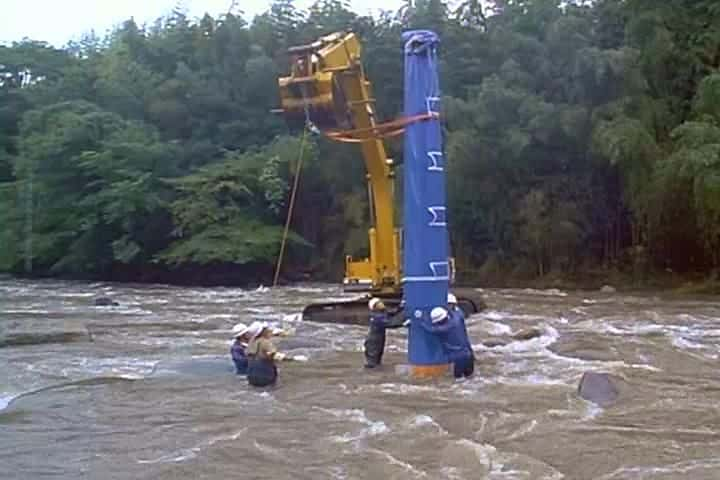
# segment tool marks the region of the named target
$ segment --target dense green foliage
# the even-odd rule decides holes
[[[277,256],[292,178],[300,148],[300,132],[290,130],[270,110],[278,105],[276,76],[287,70],[287,47],[339,29],[353,28],[363,39],[365,62],[382,115],[389,119],[402,112],[402,60],[399,35],[405,28],[431,28],[440,32],[452,244],[461,271],[489,281],[581,272],[601,266],[644,274],[653,269],[714,273],[720,263],[720,6],[715,0],[496,0],[487,5],[470,0],[453,9],[439,0],[419,0],[398,11],[375,18],[357,16],[339,0],[321,0],[308,11],[298,11],[289,0],[279,0],[249,24],[233,14],[190,20],[180,11],[145,29],[128,20],[106,39],[90,37],[59,50],[40,42],[24,41],[0,49],[0,271],[113,277],[119,268],[175,270],[190,267],[267,271]],[[368,214],[363,165],[356,148],[311,138],[306,146],[290,250],[289,271],[312,270],[325,277],[340,274],[344,254],[365,251]],[[398,143],[388,148],[398,156]]]

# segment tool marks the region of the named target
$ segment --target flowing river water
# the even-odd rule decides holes
[[[488,309],[468,319],[468,328],[477,353],[476,377],[461,383],[448,378],[427,382],[410,381],[397,366],[405,362],[406,336],[402,330],[390,331],[384,369],[369,372],[362,369],[364,328],[286,320],[309,302],[345,296],[333,286],[311,285],[257,291],[228,288],[212,289],[0,279],[0,331],[35,321],[87,329],[88,337],[28,338],[0,346],[0,479],[58,478],[127,479],[486,479],[720,479],[720,378],[717,367],[720,342],[720,308],[713,298],[668,297],[660,293],[635,295],[539,290],[485,290]],[[233,373],[228,355],[230,330],[235,321],[275,320],[295,330],[294,335],[279,342],[280,349],[309,357],[309,363],[282,363],[277,388],[257,391]],[[577,384],[585,371],[608,372],[616,380],[620,394],[614,405],[600,407],[577,397]],[[110,295],[120,306],[95,307],[94,297]],[[525,340],[512,338],[513,334],[532,327],[541,335]]]

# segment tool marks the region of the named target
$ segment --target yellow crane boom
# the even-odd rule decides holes
[[[322,37],[312,44],[290,48],[289,52],[292,58],[290,76],[279,78],[279,84],[282,107],[286,117],[309,120],[323,131],[357,131],[368,177],[372,222],[373,226],[369,231],[369,258],[357,260],[346,256],[345,287],[365,286],[379,292],[395,293],[400,291],[401,264],[399,234],[395,227],[393,190],[394,174],[393,163],[387,156],[382,140],[373,135],[373,129],[377,124],[370,83],[366,78],[361,61],[361,45],[354,33],[336,33]]]

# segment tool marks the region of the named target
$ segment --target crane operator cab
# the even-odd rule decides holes
[[[337,40],[340,34],[334,34],[322,38],[312,44],[289,48],[288,52],[291,56],[290,75],[279,79],[279,87],[283,113],[288,124],[303,126],[308,120],[321,130],[348,130],[354,128],[350,111],[347,106],[347,101],[341,87],[342,70],[323,68],[327,62],[316,53],[325,46]],[[352,67],[353,57],[349,55],[345,62],[348,67]],[[352,50],[348,47],[348,53]]]

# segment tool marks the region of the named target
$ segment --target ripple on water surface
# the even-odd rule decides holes
[[[357,478],[542,479],[717,478],[720,437],[715,359],[720,331],[715,325],[720,312],[711,301],[663,300],[661,296],[590,294],[556,290],[484,290],[491,308],[467,321],[478,360],[476,377],[466,381],[413,382],[395,373],[395,365],[404,363],[408,343],[403,330],[389,332],[384,368],[371,372],[362,369],[363,327],[313,324],[298,320],[297,313],[308,302],[351,298],[336,288],[308,285],[266,290],[180,288],[160,286],[13,281],[0,279],[0,326],[8,317],[76,320],[90,326],[92,341],[81,343],[51,343],[0,348],[0,360],[8,366],[0,380],[0,463],[17,477],[161,479],[235,476],[252,471],[260,478],[289,479]],[[228,356],[229,331],[234,323],[258,318],[293,326],[294,336],[279,340],[279,348],[310,355],[308,364],[282,363],[279,386],[266,392],[252,389],[244,378],[234,375]],[[601,408],[576,397],[577,382],[584,371],[605,371],[622,381],[618,403]],[[92,298],[101,294],[119,300],[119,307],[94,307]],[[512,337],[530,329],[539,332],[530,338]]]

